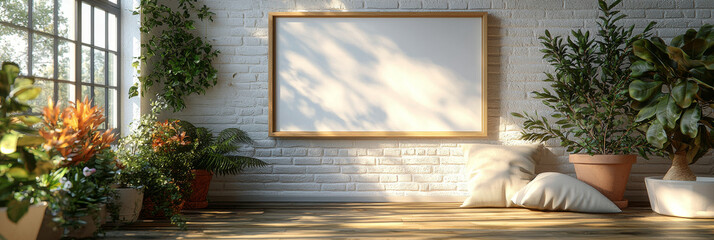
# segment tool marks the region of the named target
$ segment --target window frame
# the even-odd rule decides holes
[[[8,22],[0,22],[0,25],[27,32],[27,56],[25,60],[27,65],[27,75],[34,76],[33,61],[34,36],[37,35],[52,39],[53,60],[53,70],[52,77],[33,77],[40,80],[49,82],[53,85],[52,100],[57,103],[59,96],[59,83],[73,84],[74,88],[75,99],[71,101],[80,101],[86,96],[82,96],[82,87],[87,85],[90,89],[89,96],[95,106],[95,87],[105,89],[104,99],[105,127],[109,129],[111,119],[107,118],[110,98],[110,90],[116,90],[116,98],[114,104],[116,109],[113,113],[116,123],[113,131],[121,135],[121,81],[121,55],[122,51],[121,42],[121,0],[115,4],[105,0],[74,0],[75,5],[74,18],[74,40],[59,35],[59,0],[53,0],[52,33],[48,33],[35,29],[33,21],[33,12],[34,0],[26,0],[28,17],[26,22],[27,26],[18,25]],[[59,79],[59,50],[60,40],[74,44],[75,48],[74,59],[75,74],[73,80]],[[98,8],[104,11],[104,29],[105,47],[94,46],[95,34],[94,29],[95,23],[94,8]],[[96,50],[105,54],[104,68],[105,84],[95,83],[95,69],[94,54]],[[82,82],[82,47],[90,47],[90,67],[89,71],[90,82]],[[109,14],[116,16],[116,45],[116,50],[109,50]],[[116,69],[115,75],[116,79],[115,86],[111,86],[109,82],[109,61],[110,53],[116,55],[115,65]],[[82,21],[90,21],[90,42],[85,44],[82,40]],[[82,19],[82,3],[90,5],[89,20]]]

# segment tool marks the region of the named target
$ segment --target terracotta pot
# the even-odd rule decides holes
[[[208,207],[207,194],[209,189],[210,183],[212,179],[213,173],[205,170],[191,170],[195,177],[191,183],[192,191],[190,196],[188,200],[184,206],[184,209],[199,209]]]
[[[139,217],[142,219],[165,219],[169,217],[170,216],[166,216],[163,212],[160,212],[154,213],[155,205],[150,197],[145,197],[143,201],[143,205],[140,212]],[[185,201],[182,200],[177,206],[174,206],[174,211],[180,212],[184,205],[185,205]]]
[[[588,184],[598,190],[620,208],[623,209],[627,207],[628,201],[623,197],[631,170],[632,164],[636,163],[637,155],[595,155],[591,156],[587,154],[571,154],[569,158],[570,162],[574,164],[576,174],[578,179]]]
[[[0,207],[0,235],[8,240],[15,240],[36,239],[42,224],[45,214],[45,210],[47,207],[47,203],[43,203],[31,205],[25,215],[16,223],[14,223],[7,218],[7,207]]]
[[[119,205],[119,221],[125,223],[131,223],[136,221],[142,208],[143,198],[144,195],[142,190],[137,189],[133,188],[116,188],[117,192],[118,198],[116,203]]]

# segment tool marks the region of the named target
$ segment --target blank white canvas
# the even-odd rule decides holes
[[[275,23],[275,131],[482,131],[482,50],[482,18],[333,18],[278,17]]]

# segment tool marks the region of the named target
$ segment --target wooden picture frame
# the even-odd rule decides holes
[[[487,13],[483,12],[270,12],[269,17],[269,49],[268,53],[269,77],[269,137],[282,137],[347,138],[356,137],[388,137],[485,138],[487,133]],[[350,101],[343,109],[322,107],[325,103],[332,104],[334,99],[315,101],[303,100],[323,95],[294,91],[293,85],[301,84],[303,77],[325,84],[342,76],[352,77],[356,74],[333,75],[329,77],[314,77],[329,71],[323,69],[331,67],[346,71],[350,69],[334,62],[355,62],[352,58],[334,57],[332,53],[350,52],[354,56],[362,56],[362,51],[378,51],[371,48],[380,48],[366,44],[343,44],[336,39],[337,44],[316,45],[317,41],[310,42],[306,38],[312,37],[354,35],[340,38],[346,41],[363,38],[398,50],[403,44],[410,45],[414,49],[425,49],[436,42],[417,43],[438,34],[420,33],[430,31],[459,33],[465,30],[469,39],[477,39],[471,43],[456,36],[443,38],[446,42],[464,41],[466,49],[476,49],[473,57],[465,53],[451,54],[455,58],[464,58],[469,61],[459,61],[454,65],[464,65],[461,69],[433,62],[431,58],[418,58],[417,63],[411,63],[409,58],[403,57],[414,71],[422,70],[421,66],[426,66],[425,71],[435,72],[439,78],[434,78],[417,87],[422,90],[439,89],[429,85],[438,82],[456,82],[457,77],[450,78],[445,76],[462,76],[453,71],[443,70],[445,66],[461,71],[475,79],[458,77],[459,82],[471,87],[464,90],[457,84],[450,84],[448,89],[454,89],[465,97],[457,102],[451,99],[439,105],[458,110],[450,111],[440,109],[433,115],[417,115],[404,108],[395,108],[407,112],[410,119],[415,119],[415,123],[392,121],[385,109],[362,111],[369,113],[376,111],[382,115],[360,113],[359,118],[366,117],[362,122],[342,115],[350,115],[352,109],[360,109],[359,101]],[[388,38],[400,39],[399,34],[392,34],[391,30],[424,35],[406,43]],[[361,97],[374,102],[369,107],[380,108],[379,100],[374,100],[375,93]],[[352,94],[359,89],[346,86],[335,90]],[[405,102],[416,106],[406,98],[393,101],[386,99],[382,103]],[[334,118],[316,122],[311,116],[323,117],[327,115]],[[373,82],[392,84],[383,79],[392,79],[383,75]],[[443,90],[434,99],[446,99],[449,93]],[[336,88],[320,87],[325,95],[330,94]],[[416,96],[412,101],[425,101],[428,97],[420,98],[418,94],[411,94]],[[454,29],[449,22],[454,22],[454,26],[469,26],[464,29]],[[310,51],[320,49],[328,54],[320,55]],[[400,55],[389,53],[395,51],[380,51],[381,55]],[[378,26],[394,26],[389,28],[374,30]],[[440,56],[445,62],[458,61]],[[330,112],[325,109],[338,109],[340,113]],[[351,47],[346,50],[332,45]],[[315,114],[315,108],[326,114]],[[404,88],[414,87],[409,81]],[[426,122],[421,130],[419,121]],[[383,120],[373,122],[369,117]],[[420,110],[437,108],[419,107]],[[318,72],[304,74],[307,70]],[[362,67],[354,63],[349,66]],[[390,69],[401,69],[395,65]],[[373,77],[365,81],[372,83]],[[465,93],[473,89],[476,93]],[[301,46],[310,43],[312,47]],[[383,89],[377,86],[369,89]],[[312,87],[302,88],[313,91]],[[436,104],[428,103],[424,105],[432,106]],[[475,63],[466,66],[471,60]],[[380,67],[386,64],[373,64]],[[351,84],[356,81],[343,81]],[[390,110],[395,107],[383,107]],[[474,123],[465,122],[474,119]],[[343,123],[350,121],[357,124]],[[399,60],[385,61],[391,63]],[[448,49],[451,44],[445,44]],[[301,56],[300,51],[306,52]],[[459,124],[448,125],[454,122]]]

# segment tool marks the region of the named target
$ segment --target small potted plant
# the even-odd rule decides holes
[[[198,209],[208,207],[207,195],[211,180],[214,173],[221,175],[239,173],[246,168],[267,166],[267,163],[255,158],[244,156],[229,155],[230,153],[238,151],[242,144],[254,143],[245,131],[235,128],[230,128],[222,130],[216,137],[209,129],[202,127],[196,127],[188,121],[179,121],[181,128],[187,132],[192,141],[197,142],[195,153],[195,157],[192,161],[192,171],[194,178],[191,184],[192,191],[190,196],[184,205],[184,209]]]
[[[516,117],[525,118],[521,139],[525,140],[546,141],[552,139],[560,139],[560,145],[567,148],[578,179],[589,184],[601,192],[621,208],[627,207],[627,201],[623,197],[632,164],[636,163],[636,152],[644,156],[653,150],[638,129],[639,123],[632,124],[636,111],[629,105],[632,101],[627,94],[627,88],[631,81],[628,58],[632,51],[631,44],[647,36],[654,23],[650,23],[641,34],[633,34],[633,27],[626,28],[618,25],[618,21],[626,16],[612,9],[621,1],[614,1],[612,5],[600,0],[599,7],[601,14],[597,23],[599,27],[596,37],[591,36],[589,31],[571,31],[572,36],[568,36],[565,40],[558,36],[552,36],[548,30],[540,39],[543,47],[544,59],[555,68],[555,73],[547,73],[544,81],[550,83],[551,88],[531,93],[553,111],[550,115],[553,120],[534,114],[511,113]]]
[[[672,165],[664,177],[649,177],[645,179],[650,202],[654,211],[661,214],[684,217],[714,217],[714,213],[711,209],[714,204],[714,178],[697,178],[689,166],[706,154],[714,145],[714,36],[713,25],[706,24],[697,31],[690,28],[685,34],[675,37],[668,46],[661,38],[643,39],[634,42],[634,57],[632,67],[632,76],[637,79],[629,85],[629,94],[636,101],[639,111],[636,121],[647,125],[647,141],[656,148],[662,149],[672,161]]]
[[[41,148],[43,140],[31,126],[41,121],[40,117],[25,115],[31,109],[27,102],[36,98],[41,92],[40,88],[34,86],[34,79],[18,77],[20,70],[16,63],[3,62],[0,71],[0,95],[2,104],[0,104],[0,232],[1,238],[10,240],[19,239],[36,239],[44,217],[47,204],[35,197],[38,191],[45,191],[36,179],[46,175],[55,167],[50,154]]]
[[[87,97],[83,102],[70,102],[70,106],[62,110],[48,99],[48,106],[43,109],[43,124],[39,132],[46,142],[42,145],[46,151],[54,152],[61,156],[60,167],[57,171],[62,171],[59,189],[56,189],[63,221],[63,226],[68,229],[67,237],[78,238],[96,236],[105,220],[107,213],[107,205],[113,197],[115,193],[112,186],[116,169],[116,158],[114,153],[110,148],[116,137],[111,130],[99,131],[100,127],[105,121],[102,109],[92,105]]]
[[[115,176],[116,180],[116,184],[115,188],[117,193],[117,197],[113,203],[116,204],[119,209],[118,216],[118,221],[125,223],[132,223],[138,220],[140,212],[143,206],[143,202],[144,194],[142,185],[134,185],[135,183],[127,179],[134,179],[142,177],[150,177],[148,176],[135,176],[142,173],[142,165],[122,163],[118,163],[118,169]]]
[[[128,135],[120,139],[117,154],[122,166],[125,166],[118,178],[119,183],[136,186],[143,186],[144,196],[140,218],[170,218],[171,222],[182,228],[186,226],[181,212],[185,199],[190,193],[190,182],[193,177],[191,173],[191,160],[193,156],[194,143],[187,140],[185,134],[177,130],[178,126],[174,123],[167,121],[161,122],[157,120],[157,116],[167,105],[160,99],[152,103],[152,110],[150,114],[143,115],[132,132]]]

